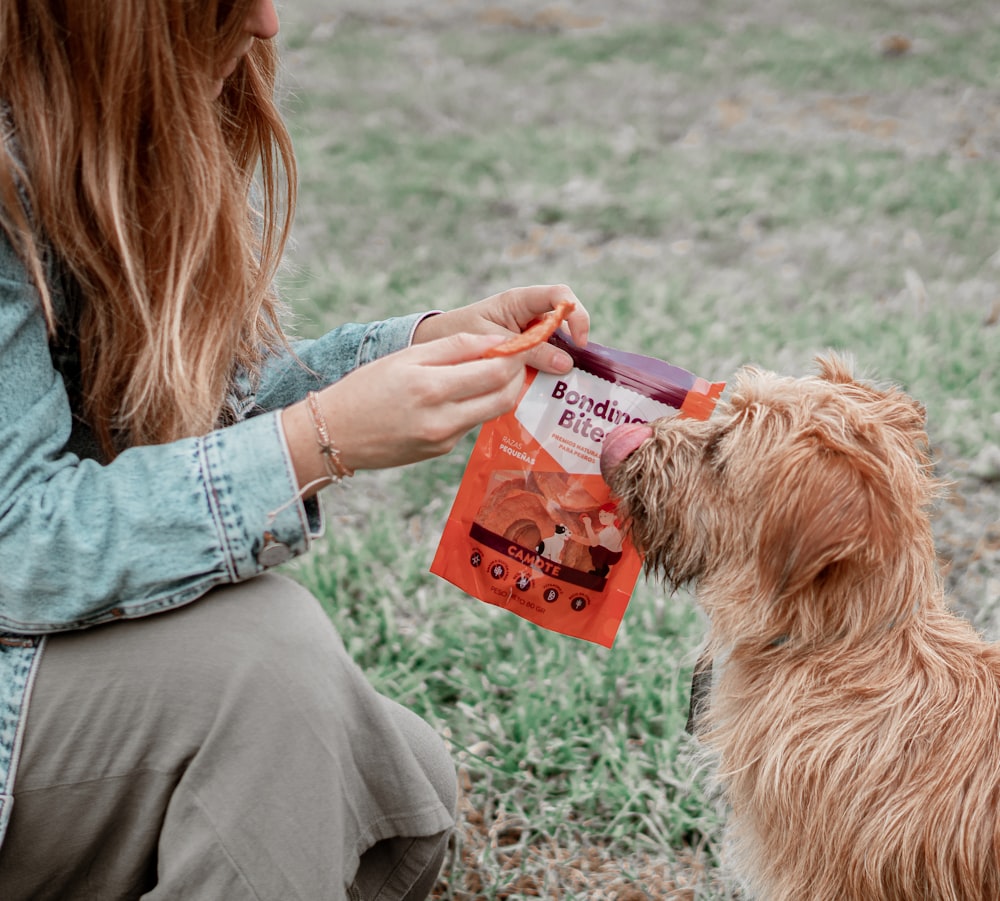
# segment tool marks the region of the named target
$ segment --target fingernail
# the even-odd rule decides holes
[[[553,356],[553,367],[562,370],[563,372],[567,372],[573,368],[573,358],[567,353],[558,349]]]

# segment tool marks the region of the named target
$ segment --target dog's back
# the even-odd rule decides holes
[[[765,901],[861,901],[931,899],[954,901],[996,901],[1000,896],[1000,651],[982,643],[966,624],[937,609],[920,615],[867,643],[813,652],[774,647],[736,650],[723,667],[701,736],[719,757],[720,773],[732,811],[733,863]]]

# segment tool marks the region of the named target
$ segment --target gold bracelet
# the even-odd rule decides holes
[[[307,401],[313,425],[316,432],[319,451],[323,458],[325,469],[332,482],[339,483],[346,477],[354,476],[354,471],[345,465],[340,458],[340,452],[332,443],[326,421],[320,407],[317,393],[311,390],[307,395]]]

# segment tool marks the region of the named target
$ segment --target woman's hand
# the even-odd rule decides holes
[[[478,334],[502,335],[507,338],[520,333],[534,321],[553,309],[561,301],[569,300],[575,305],[567,320],[570,335],[576,344],[582,346],[586,344],[589,332],[589,314],[570,289],[563,285],[514,288],[461,308],[429,317],[421,322],[414,336],[414,344],[464,332]],[[565,374],[572,366],[572,361],[566,353],[548,344],[543,344],[528,351],[520,358],[522,363],[552,374]]]
[[[566,322],[574,342],[585,345],[589,330],[589,315],[569,288],[559,285],[512,289],[457,310],[428,317],[417,328],[412,346],[364,365],[318,393],[319,406],[342,464],[351,470],[399,466],[445,454],[471,429],[512,409],[520,395],[528,365],[551,374],[564,374],[573,367],[568,354],[546,343],[516,356],[483,359],[483,353],[518,333],[565,299],[575,304]],[[317,432],[306,400],[284,409],[282,422],[300,487],[318,485],[327,480],[327,471],[317,443]]]
[[[318,399],[333,445],[339,450],[341,462],[350,469],[375,469],[403,465],[448,453],[470,429],[513,408],[526,377],[523,358],[482,359],[483,352],[502,341],[502,336],[459,334],[409,347],[367,364],[319,392]],[[288,407],[281,416],[300,487],[324,479],[327,475],[306,401]]]

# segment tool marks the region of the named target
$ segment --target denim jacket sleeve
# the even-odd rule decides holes
[[[0,631],[34,634],[80,628],[120,618],[144,616],[194,600],[215,585],[245,579],[308,549],[315,525],[301,501],[280,422],[280,408],[366,362],[408,345],[419,316],[402,317],[368,325],[347,325],[315,340],[298,342],[294,354],[276,356],[265,366],[248,418],[208,434],[163,445],[127,449],[107,465],[66,451],[72,428],[72,412],[65,382],[53,363],[37,292],[5,236],[0,230]]]

